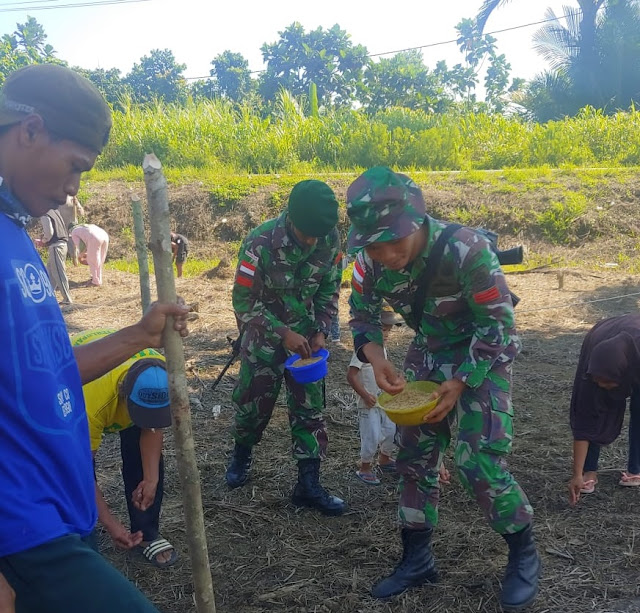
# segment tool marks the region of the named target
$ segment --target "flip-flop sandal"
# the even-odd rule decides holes
[[[620,479],[619,484],[620,486],[629,487],[640,487],[640,476],[635,475],[633,476],[628,475],[626,472],[623,472]]]
[[[368,485],[380,485],[380,480],[374,473],[370,473],[366,472],[356,471],[355,473],[356,477],[364,483]]]
[[[152,541],[144,547],[141,544],[138,548],[145,559],[158,568],[166,568],[172,566],[177,561],[178,557],[177,551],[175,549],[166,539],[160,537]],[[157,561],[157,556],[162,553],[169,550],[173,550],[168,561],[163,562]]]
[[[591,483],[587,485],[580,489],[580,493],[583,494],[591,494],[595,492],[595,488],[596,484],[595,483]]]
[[[385,464],[378,464],[379,469],[384,472],[396,472],[396,463],[397,462],[393,461]]]

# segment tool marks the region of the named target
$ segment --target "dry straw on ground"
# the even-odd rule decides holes
[[[345,380],[350,350],[333,345],[327,387],[327,418],[330,439],[329,456],[321,469],[324,485],[350,503],[350,512],[342,518],[328,518],[292,507],[288,499],[295,480],[286,410],[281,398],[264,439],[256,451],[251,481],[241,489],[229,491],[224,484],[224,471],[231,444],[229,430],[233,412],[230,396],[236,364],[213,393],[209,387],[230,355],[226,336],[236,334],[230,303],[230,279],[178,279],[178,292],[200,306],[186,348],[198,461],[202,479],[205,514],[218,611],[231,613],[286,612],[361,612],[498,613],[499,580],[505,561],[505,544],[491,531],[474,503],[463,492],[455,475],[452,484],[443,488],[439,526],[433,543],[442,574],[442,583],[413,590],[389,602],[376,601],[367,594],[372,582],[392,568],[400,553],[396,523],[396,480],[385,473],[380,487],[368,487],[353,477],[359,450],[355,404]],[[569,477],[571,440],[568,424],[568,406],[574,369],[583,335],[599,318],[638,310],[638,297],[542,311],[530,309],[635,292],[637,280],[604,273],[605,278],[567,276],[560,292],[554,275],[509,276],[511,287],[522,299],[517,322],[525,345],[514,371],[515,439],[509,466],[529,495],[536,512],[536,532],[544,564],[540,595],[531,613],[617,613],[639,611],[640,533],[637,510],[640,503],[640,489],[617,487],[618,473],[626,468],[626,427],[620,440],[603,452],[598,490],[572,510],[567,503],[566,484]],[[194,610],[172,443],[170,434],[166,444],[167,480],[161,529],[181,553],[181,561],[171,570],[157,571],[136,555],[115,551],[106,535],[100,540],[106,556],[138,585],[164,613],[188,613]],[[102,326],[119,327],[134,322],[139,315],[138,280],[132,275],[108,271],[105,288],[71,288],[77,304],[65,312],[70,331]],[[97,457],[98,477],[109,502],[125,520],[117,437],[107,437]],[[406,329],[392,333],[390,357],[399,366],[410,337]],[[346,338],[346,290],[342,297],[342,328]],[[71,280],[81,281],[86,270],[71,269]]]

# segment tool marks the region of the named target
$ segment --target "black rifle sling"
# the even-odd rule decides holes
[[[434,244],[428,255],[424,269],[415,282],[416,286],[412,307],[412,328],[417,332],[419,330],[427,294],[432,281],[439,267],[444,248],[451,236],[459,229],[464,226],[454,223],[449,223],[443,230]]]

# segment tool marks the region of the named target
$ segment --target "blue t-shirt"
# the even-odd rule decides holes
[[[92,461],[81,381],[65,324],[44,266],[27,233],[0,212],[0,234],[3,238],[3,254],[0,260],[0,337],[3,341],[3,353],[0,365],[0,557],[26,550],[67,534],[74,533],[85,536],[91,532],[97,519]]]

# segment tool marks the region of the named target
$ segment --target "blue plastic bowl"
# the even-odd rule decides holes
[[[329,351],[325,349],[320,349],[311,355],[314,357],[321,357],[321,360],[314,363],[298,367],[292,365],[302,357],[297,353],[288,358],[285,363],[285,368],[290,371],[292,376],[296,382],[304,384],[318,381],[324,378],[328,372],[328,367],[327,362],[329,355]]]

